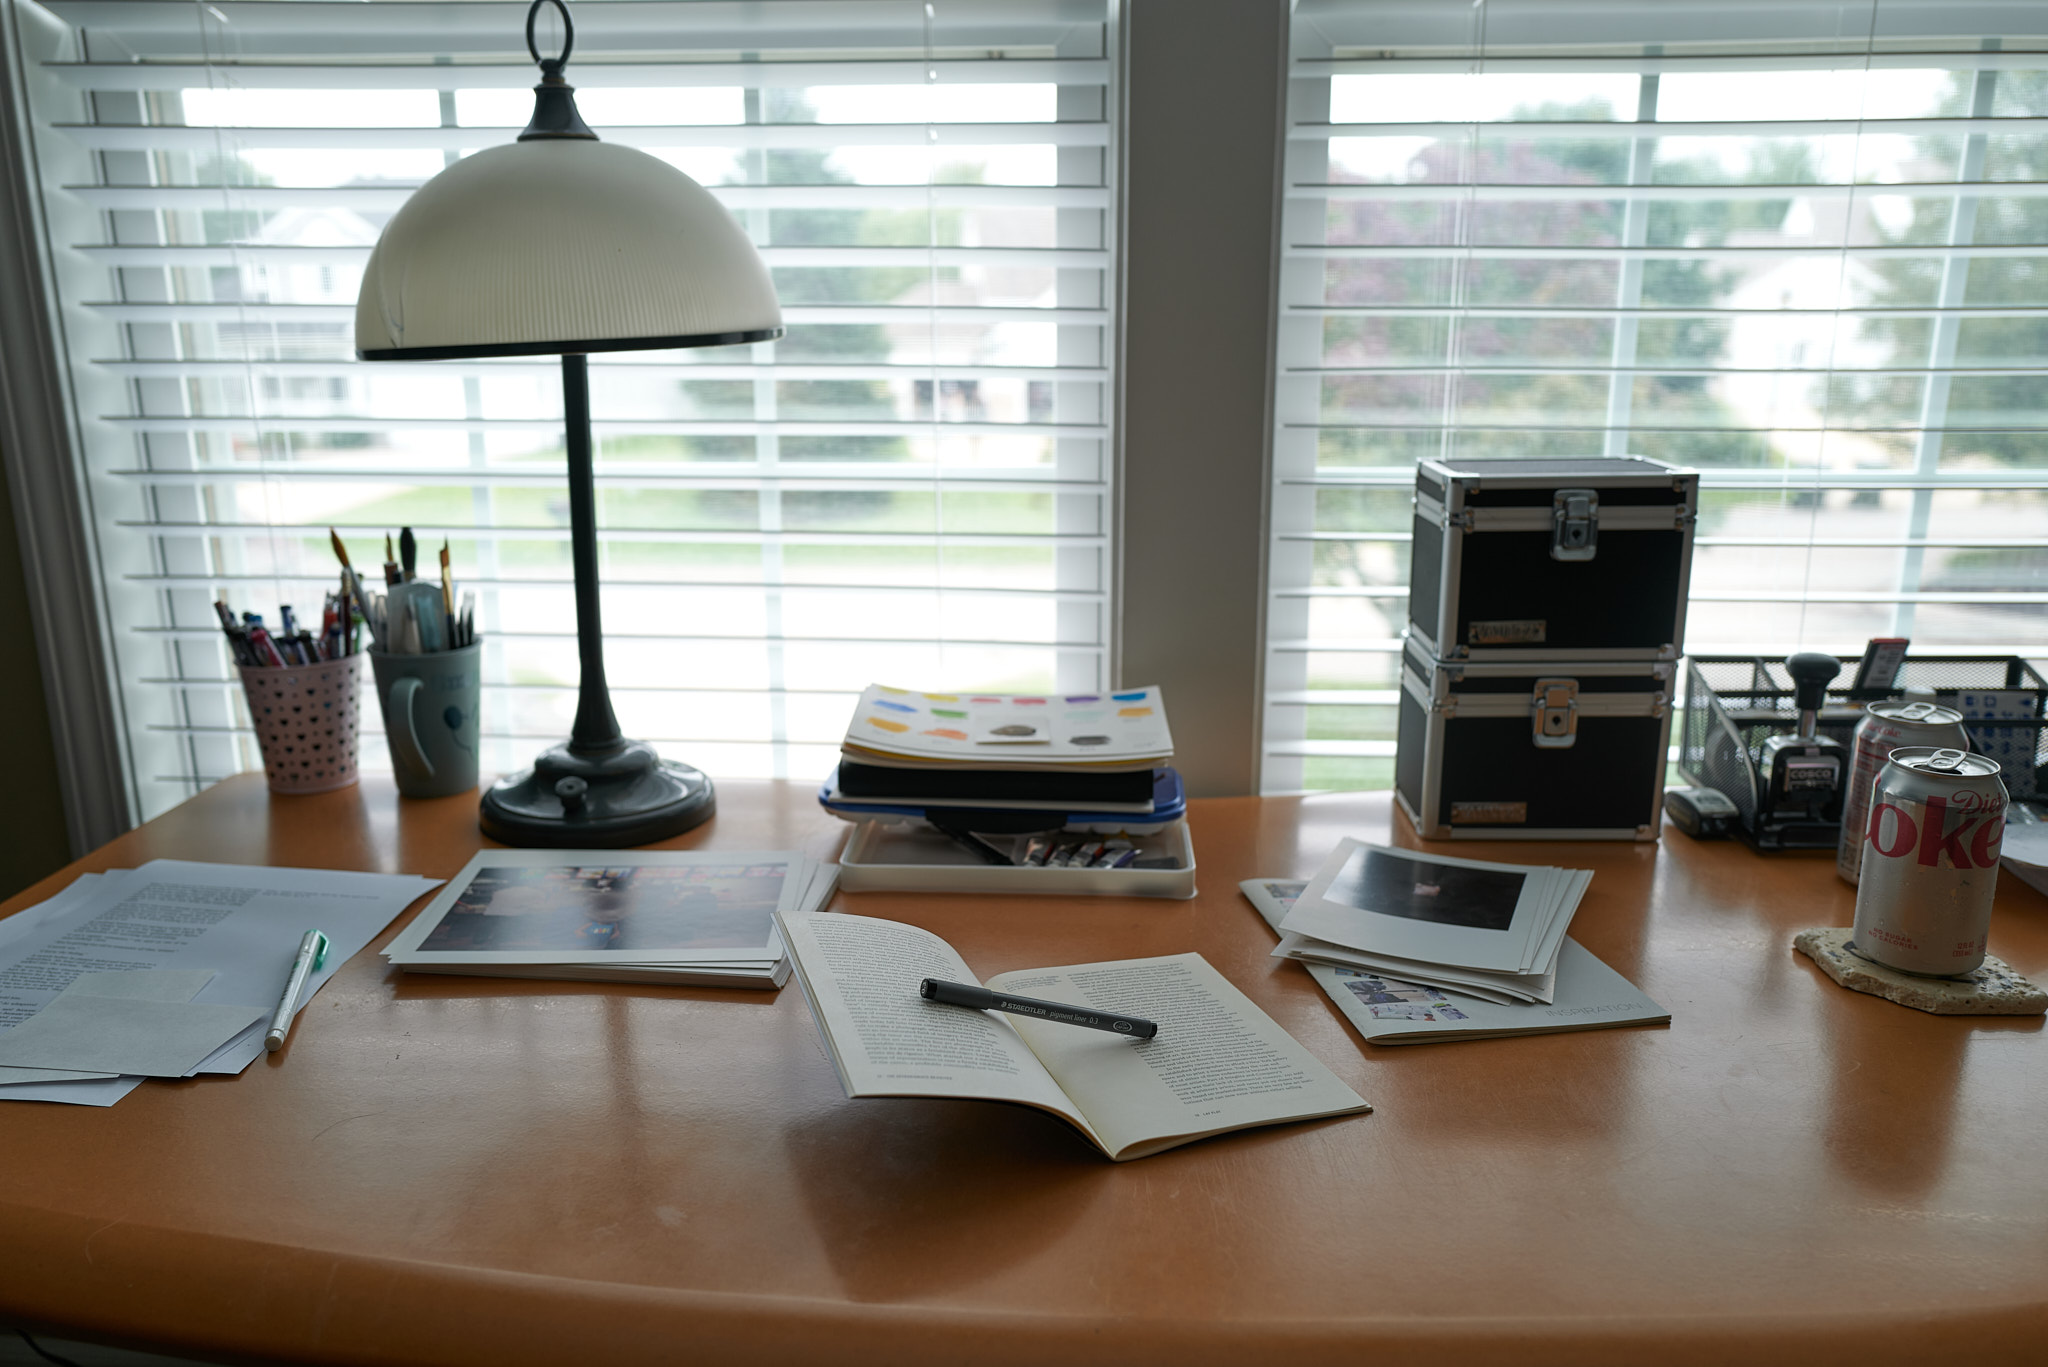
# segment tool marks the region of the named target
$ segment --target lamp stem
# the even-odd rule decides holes
[[[567,467],[572,537],[572,554],[580,665],[579,702],[568,748],[578,754],[609,752],[624,744],[609,697],[603,659],[599,572],[587,360],[583,354],[563,354],[562,359]]]

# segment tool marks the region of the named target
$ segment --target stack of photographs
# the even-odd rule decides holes
[[[1359,970],[1502,1003],[1551,1003],[1556,997],[1558,963],[1566,930],[1592,877],[1591,871],[1482,862],[1369,845],[1345,838],[1332,853],[1281,922],[1282,940],[1274,955]]]
[[[1669,1022],[1671,1014],[1570,937],[1565,938],[1558,959],[1554,1000],[1548,1003],[1497,1003],[1372,971],[1303,959],[1302,965],[1366,1041],[1379,1045],[1501,1038],[1516,1035],[1570,1032]],[[1297,880],[1253,879],[1239,883],[1242,891],[1275,933],[1308,884]]]
[[[821,909],[833,890],[838,867],[794,852],[491,850],[479,853],[385,949],[386,960],[409,971],[487,976],[773,989],[786,982],[790,968],[774,914],[803,915]]]

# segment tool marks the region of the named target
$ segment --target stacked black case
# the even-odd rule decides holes
[[[1417,470],[1409,626],[1403,655],[1395,784],[1397,800],[1424,838],[1487,839],[1656,839],[1677,665],[1682,646],[1698,493],[1698,473],[1642,457],[1424,461]]]

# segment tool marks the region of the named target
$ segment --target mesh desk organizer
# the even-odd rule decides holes
[[[265,667],[243,666],[239,669],[271,791],[281,793],[318,793],[344,787],[357,782],[359,682],[361,654],[304,666]]]
[[[1737,835],[1757,849],[1834,848],[1839,837],[1839,821],[1760,821],[1758,756],[1767,736],[1797,731],[1793,684],[1782,660],[1751,656],[1701,656],[1687,660],[1678,767],[1691,783],[1721,791],[1738,809]],[[1818,717],[1818,731],[1850,747],[1865,703],[1903,697],[1910,691],[1961,711],[1974,749],[1998,759],[2012,801],[2048,801],[2048,736],[2044,736],[2044,717],[2048,717],[2048,680],[2020,657],[1909,656],[1889,688],[1851,690],[1848,669],[1827,692],[1827,704]]]

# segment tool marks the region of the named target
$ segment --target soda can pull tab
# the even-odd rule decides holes
[[[1929,756],[1925,764],[1926,769],[1941,772],[1952,772],[1959,768],[1967,756],[1967,752],[1953,749],[1942,749]]]

